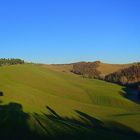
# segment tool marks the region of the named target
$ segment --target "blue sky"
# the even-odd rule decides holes
[[[0,57],[17,58],[21,58],[29,61],[45,63],[66,63],[78,61],[91,61],[100,60],[105,62],[114,63],[127,63],[136,61],[140,61],[140,0],[0,0]]]

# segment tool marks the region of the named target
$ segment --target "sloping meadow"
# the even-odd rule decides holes
[[[102,81],[82,78],[81,76],[54,70],[40,65],[28,64],[19,65],[9,66],[0,67],[0,89],[3,94],[0,98],[1,101],[0,106],[0,126],[3,138],[8,140],[8,134],[15,139],[67,139],[94,139],[114,139],[115,136],[117,140],[118,139],[138,139],[140,130],[139,120],[140,116],[140,105],[122,96],[123,92],[125,95],[124,87]],[[15,135],[15,129],[19,131]]]

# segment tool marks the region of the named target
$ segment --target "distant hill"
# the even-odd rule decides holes
[[[89,78],[93,78],[103,80],[110,82],[116,83],[124,85],[127,84],[127,85],[131,83],[132,84],[139,83],[140,81],[140,65],[139,63],[123,64],[111,64],[103,63],[99,61],[94,61],[96,62],[80,62],[69,64],[63,64],[51,65],[47,65],[47,67],[54,70],[63,72],[67,73],[71,73],[72,72],[76,74],[81,75],[84,77]]]
[[[112,64],[102,63],[102,61],[99,65],[99,67],[97,68],[102,74],[107,75],[111,73],[113,73],[122,69],[127,68],[133,65],[134,64]]]
[[[53,70],[60,72],[71,73],[73,72],[71,72],[73,69],[73,64],[57,64],[45,65],[43,64],[42,66],[50,69]]]
[[[47,67],[60,71],[72,72],[73,69],[74,71],[73,66],[84,63],[86,64],[87,63],[94,65],[95,63],[97,64],[98,62],[98,67],[96,67],[99,72],[101,72],[101,74],[107,75],[122,69],[127,68],[133,65],[133,63],[131,64],[113,64],[103,63],[99,61],[94,61],[96,62],[80,62],[68,64],[58,64],[46,65]]]
[[[103,75],[107,75],[120,70],[126,68],[127,68],[133,65],[134,64],[113,64],[103,63],[99,61],[94,61],[96,62],[82,62],[74,63],[73,66],[73,71],[75,71],[75,66],[80,66],[81,64],[85,64],[85,66],[81,66],[80,68],[82,71],[83,68],[81,67],[86,67],[88,65],[89,68],[92,69],[97,69],[95,70],[99,71],[99,73]]]

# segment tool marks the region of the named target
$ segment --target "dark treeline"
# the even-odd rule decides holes
[[[24,60],[18,59],[12,59],[14,58],[10,59],[1,58],[0,61],[0,66],[7,65],[12,65],[19,64],[23,64],[24,62]]]
[[[82,75],[83,77],[90,78],[98,78],[101,73],[97,70],[97,66],[98,67],[100,62],[98,61],[94,62],[81,62],[73,64],[73,68],[72,72],[76,74]]]
[[[138,83],[140,80],[140,66],[139,64],[135,64],[137,65],[134,65],[128,68],[123,69],[117,72],[110,74],[106,76],[105,75],[105,80],[111,82],[117,83],[123,85],[130,85],[136,83]]]

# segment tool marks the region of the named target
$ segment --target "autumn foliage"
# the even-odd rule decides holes
[[[124,85],[136,83],[140,81],[140,65],[134,65],[128,68],[123,69],[117,72],[107,75],[105,78],[106,81],[117,83]]]
[[[72,72],[76,74],[82,75],[83,77],[90,78],[98,78],[101,73],[97,70],[98,65],[99,67],[100,62],[98,61],[94,62],[81,62],[73,64],[73,68]]]

